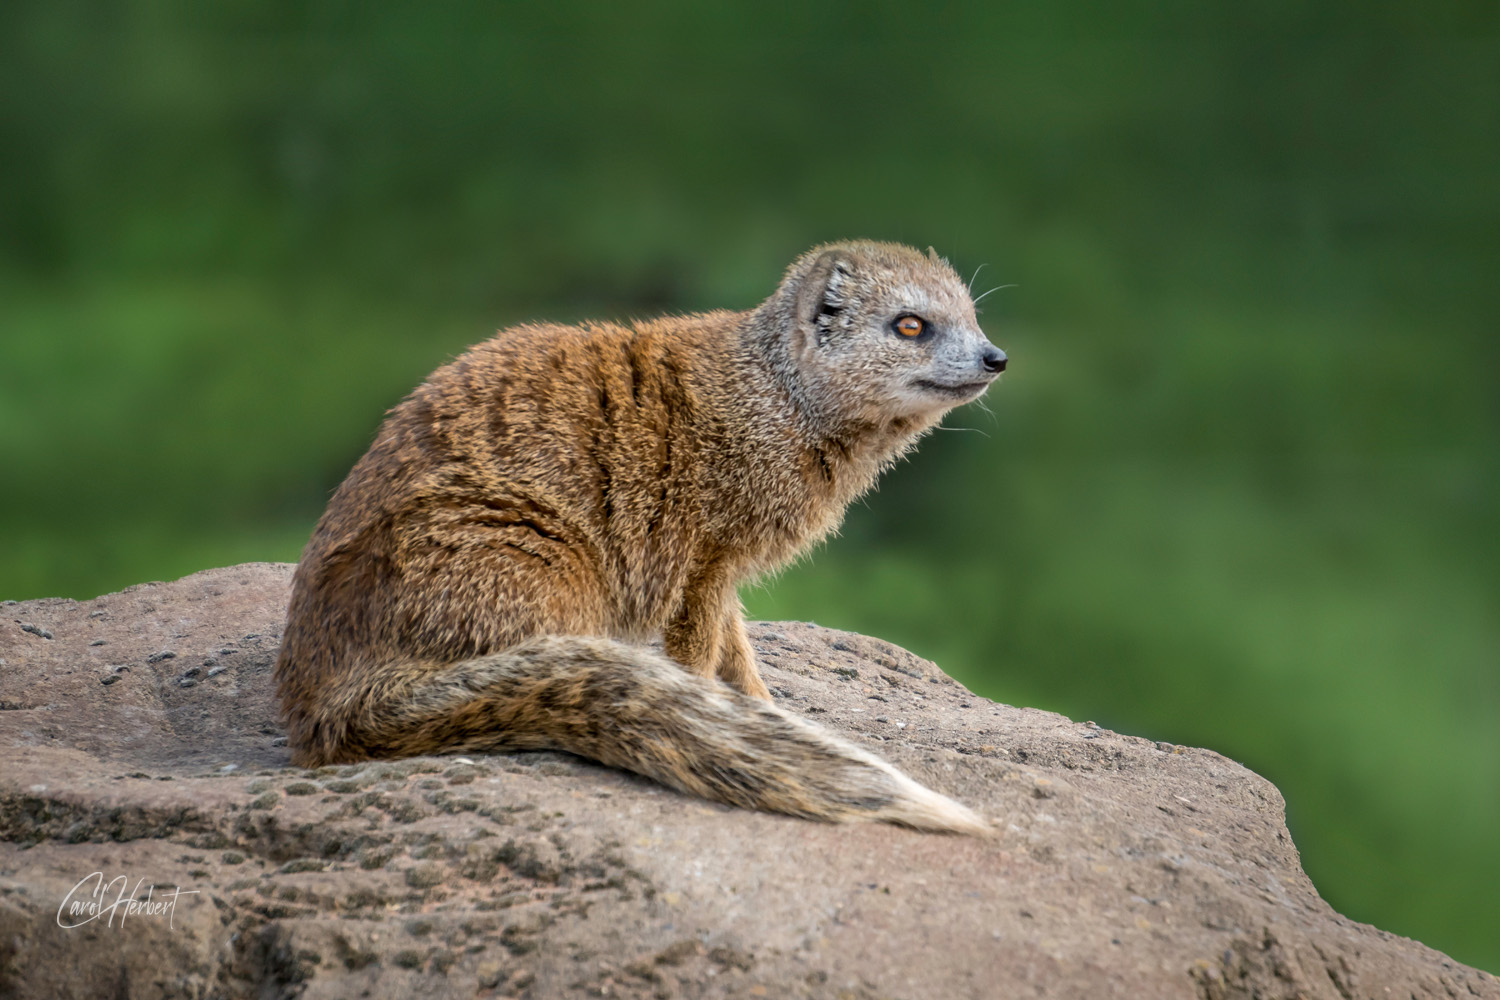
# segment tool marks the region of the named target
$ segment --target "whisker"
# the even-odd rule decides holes
[[[1015,284],[1004,284],[991,289],[972,300],[976,305],[986,297],[996,291],[1011,288],[1020,287]]]
[[[987,262],[979,265],[973,275],[968,282],[968,291],[972,297],[973,292],[973,285],[978,275]]]

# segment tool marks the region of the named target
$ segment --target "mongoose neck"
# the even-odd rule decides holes
[[[747,357],[755,358],[784,396],[786,412],[791,412],[797,432],[807,447],[819,453],[831,453],[856,462],[871,461],[880,465],[902,454],[935,422],[901,417],[874,419],[867,413],[849,413],[838,396],[809,380],[804,356],[810,347],[805,340],[808,334],[796,313],[796,297],[785,285],[748,315],[742,330]]]
[[[801,358],[804,334],[797,319],[795,297],[784,286],[748,315],[743,334],[748,355],[758,359],[783,394],[798,430],[809,446],[818,447],[831,438],[842,438],[844,421],[826,396],[813,390],[804,375]]]

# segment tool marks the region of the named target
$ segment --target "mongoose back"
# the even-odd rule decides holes
[[[776,291],[760,307],[617,324],[525,325],[505,330],[439,369],[389,412],[373,443],[334,494],[297,567],[275,678],[296,764],[310,766],[428,753],[557,749],[639,773],[677,789],[724,803],[828,821],[880,820],[928,830],[981,833],[989,827],[969,809],[914,782],[873,755],[773,705],[747,640],[736,584],[787,563],[837,527],[846,506],[952,408],[979,397],[1005,367],[1006,357],[981,334],[968,287],[938,255],[886,243],[850,242],[817,247],[792,264]],[[665,656],[643,645],[660,638]]]

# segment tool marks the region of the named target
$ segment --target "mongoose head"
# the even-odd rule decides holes
[[[795,312],[791,322],[783,326],[800,396],[824,421],[885,423],[904,420],[919,424],[935,422],[945,411],[980,397],[1006,367],[1006,355],[987,340],[979,326],[967,283],[931,249],[925,254],[898,244],[861,241],[818,246],[793,264],[773,301]]]

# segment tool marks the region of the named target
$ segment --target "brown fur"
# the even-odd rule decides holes
[[[925,828],[977,832],[985,825],[965,808],[921,787],[865,752],[771,705],[745,633],[736,584],[785,563],[836,528],[846,505],[952,407],[980,395],[1004,359],[980,334],[968,290],[945,262],[898,245],[859,242],[817,248],[793,264],[776,293],[757,309],[616,324],[532,325],[508,329],[437,371],[389,413],[372,446],[335,493],[298,565],[276,677],[296,763],[305,766],[434,752],[552,748],[571,751],[718,801],[827,820],[880,819]],[[903,313],[924,317],[933,332],[909,342],[890,326]],[[660,637],[666,658],[638,644]]]

